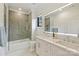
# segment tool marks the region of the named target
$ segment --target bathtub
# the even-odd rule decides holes
[[[35,49],[34,48],[33,45],[34,47],[34,42],[30,40],[27,38],[25,39],[23,39],[14,41],[10,41],[9,44],[9,50],[7,55],[10,56],[21,56],[25,55],[28,56],[33,54],[28,54]]]

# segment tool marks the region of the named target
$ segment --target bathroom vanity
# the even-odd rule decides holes
[[[39,33],[35,35],[36,45],[36,53],[41,56],[79,56],[79,4],[72,4],[70,5],[63,8],[62,7],[60,11],[58,8],[55,12],[51,12],[44,16],[44,20],[43,24],[44,22],[44,26],[43,29],[44,27],[43,31],[45,32],[40,32],[42,31],[41,30],[40,28],[37,33]],[[53,33],[51,34],[45,33],[48,32]],[[43,33],[44,34],[40,34],[42,33]]]
[[[56,39],[45,37],[40,36],[42,37],[38,36],[36,36],[36,53],[41,56],[79,56],[79,47],[77,47],[77,45],[73,43],[68,42],[58,39]]]

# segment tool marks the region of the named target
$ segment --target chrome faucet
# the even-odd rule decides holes
[[[53,31],[53,37],[55,37],[55,33]]]

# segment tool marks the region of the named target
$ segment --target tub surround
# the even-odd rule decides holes
[[[32,53],[33,47],[32,49],[33,44],[31,40],[28,39],[30,38],[26,39],[28,38],[25,39],[13,41],[10,41],[9,44],[9,52],[8,50],[7,56],[36,56],[34,55],[36,54]]]

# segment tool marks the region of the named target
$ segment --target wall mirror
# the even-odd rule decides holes
[[[72,4],[66,7],[61,9],[62,10],[57,10],[57,11],[50,14],[46,16],[45,17],[45,31],[52,32],[64,33],[73,34],[79,34],[79,4],[75,3],[73,4]]]

